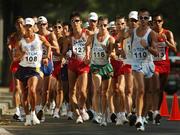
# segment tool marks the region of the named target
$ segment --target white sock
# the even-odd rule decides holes
[[[16,107],[16,113],[19,117],[20,115],[20,108],[18,107]]]
[[[31,111],[31,115],[34,116],[35,115],[35,111]]]

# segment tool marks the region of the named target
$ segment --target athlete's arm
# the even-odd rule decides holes
[[[43,42],[43,46],[44,44],[47,48],[47,53],[48,51],[47,56],[50,60],[50,54],[51,56],[50,52],[51,54],[51,45],[46,39],[44,36],[39,35],[40,40]]]
[[[157,37],[155,32],[153,30],[149,33],[151,34],[149,35],[151,40],[150,43],[150,44],[149,46],[146,42],[146,40],[142,39],[140,42],[143,47],[149,51],[152,55],[157,56],[158,56],[158,51],[155,45],[156,45],[157,41]]]
[[[11,60],[12,58],[12,45],[11,40],[11,36],[12,35],[8,36],[7,41],[7,45],[8,53]]]
[[[156,45],[157,41],[157,37],[155,31],[152,30],[150,33],[151,40],[150,45],[151,46],[147,47],[148,50],[152,55],[157,56],[158,56],[158,51]]]
[[[92,36],[89,36],[85,45],[86,49],[85,47],[86,55],[86,60],[90,60],[90,54],[92,46],[93,39],[94,35],[90,35]]]
[[[13,61],[20,61],[24,55],[26,53],[22,50],[22,46],[20,42],[18,40],[17,42],[16,51],[13,58],[12,57]]]
[[[111,35],[108,41],[109,41],[109,43],[107,53],[109,57],[114,57],[115,47],[115,40]]]
[[[64,38],[63,42],[62,53],[61,58],[67,57],[66,56],[67,51],[68,53],[69,47],[71,45],[71,41],[70,37],[65,37],[67,38]]]
[[[177,52],[176,44],[175,43],[173,33],[170,31],[169,31],[165,34],[163,34],[164,39],[165,37],[165,41],[167,45],[167,46],[175,52]]]
[[[55,32],[51,32],[50,36],[51,48],[56,50],[56,53],[59,54],[60,54],[60,51],[58,42],[56,37],[54,33]]]

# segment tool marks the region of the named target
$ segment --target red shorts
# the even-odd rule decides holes
[[[118,76],[121,75],[120,70],[123,64],[123,62],[122,61],[112,60],[111,58],[111,63],[113,67],[114,73],[114,74],[113,78],[116,79],[117,79]]]
[[[52,73],[52,76],[56,78],[57,80],[59,78],[61,69],[61,62],[59,61],[54,61],[53,64],[54,65],[54,69]]]
[[[83,63],[85,62],[81,61],[80,61],[74,58],[70,58],[72,59],[69,59],[68,68],[70,70],[73,72],[77,73],[79,75],[86,72],[87,73],[89,73],[90,69],[90,66]]]
[[[170,72],[170,64],[164,64],[166,65],[159,64],[155,62],[154,65],[155,63],[155,72],[157,72],[161,74],[169,74]]]
[[[19,61],[15,61],[11,63],[10,70],[12,73],[16,73],[17,69],[18,71],[19,65]]]
[[[120,74],[128,74],[132,72],[132,70],[131,65],[127,64],[126,64],[122,66],[119,71]]]

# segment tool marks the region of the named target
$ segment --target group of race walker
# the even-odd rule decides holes
[[[164,87],[167,82],[168,76],[170,72],[170,62],[168,58],[169,49],[176,52],[176,44],[174,40],[173,33],[169,30],[163,28],[164,19],[162,14],[158,13],[151,15],[147,9],[141,9],[138,11],[131,11],[127,18],[124,16],[117,16],[113,21],[109,22],[107,17],[99,16],[94,12],[88,13],[87,22],[83,23],[79,12],[73,12],[70,16],[70,23],[62,22],[59,20],[55,21],[52,25],[48,25],[48,20],[45,16],[23,18],[18,16],[15,23],[16,31],[9,36],[7,44],[12,63],[10,68],[12,72],[15,86],[14,89],[14,99],[16,108],[16,112],[13,116],[14,119],[23,121],[22,110],[24,110],[25,120],[24,126],[35,125],[45,121],[45,115],[49,114],[56,118],[60,118],[60,114],[68,117],[68,119],[74,120],[78,123],[83,123],[88,120],[106,127],[108,122],[114,122],[116,126],[128,123],[132,126],[135,125],[138,131],[144,131],[148,121],[152,121],[159,126],[161,117],[159,112],[162,100]]]

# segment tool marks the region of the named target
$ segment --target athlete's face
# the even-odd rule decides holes
[[[100,20],[98,23],[99,31],[102,32],[108,31],[107,26],[108,28],[108,20],[104,19],[106,20]]]
[[[24,19],[22,18],[18,18],[16,21],[16,22],[15,26],[17,30],[20,30],[21,25],[24,26]]]
[[[125,18],[120,18],[122,19],[117,19],[116,22],[116,29],[119,31],[124,30],[126,27],[126,22]]]
[[[89,20],[89,26],[95,28],[93,27],[97,27],[97,20]]]
[[[82,23],[81,19],[79,18],[81,17],[76,16],[72,18],[71,21],[72,28],[77,28],[81,27]]]
[[[155,16],[157,17],[153,18],[153,22],[154,28],[160,28],[158,29],[162,28],[164,22],[162,17],[160,16]]]
[[[49,28],[48,27],[48,23],[43,23],[39,22],[38,25],[38,29],[41,30]]]
[[[130,18],[128,22],[130,23],[128,23],[130,28],[137,28],[138,26],[138,20],[134,19],[135,18]]]
[[[63,26],[63,34],[66,36],[70,35],[69,34],[69,27],[70,26],[67,25]]]
[[[34,29],[32,25],[27,24],[26,26],[25,24],[26,35],[28,36],[32,35],[32,34],[34,31]]]
[[[57,34],[61,34],[63,29],[61,24],[59,23],[58,23],[54,25],[53,28],[54,32]]]
[[[138,16],[139,22],[141,26],[145,26],[149,25],[149,19],[150,17],[148,12],[139,12]]]

